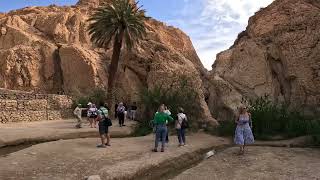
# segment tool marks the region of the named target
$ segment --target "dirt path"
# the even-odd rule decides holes
[[[76,120],[74,119],[69,119],[71,120],[53,121],[30,122],[22,123],[0,124],[0,148],[6,146],[10,146],[24,144],[52,141],[62,139],[71,139],[89,137],[98,137],[98,130],[94,128],[89,128],[88,123],[84,121],[83,128],[79,129],[74,128]],[[113,122],[114,125],[110,129],[111,136],[116,137],[124,137],[128,136],[132,133],[135,122],[131,121],[127,121],[127,126],[120,128],[117,124],[116,119]]]
[[[63,140],[39,144],[23,150],[10,154],[6,157],[0,158],[0,180],[7,180],[11,179],[18,180],[34,179],[45,180],[82,180],[85,176],[94,175],[100,175],[102,179],[140,179],[143,177],[149,177],[145,179],[156,179],[157,175],[166,173],[193,162],[198,158],[202,158],[202,154],[208,150],[216,146],[230,144],[229,140],[200,133],[187,137],[188,142],[190,142],[188,146],[182,147],[177,146],[178,142],[176,137],[170,137],[170,145],[165,153],[160,152],[156,153],[150,152],[153,145],[153,136],[133,138],[120,138],[112,140],[112,146],[105,149],[98,149],[94,146],[99,143],[99,139],[95,138],[91,138],[67,140]]]
[[[300,148],[264,147],[249,147],[249,150],[247,154],[243,156],[239,156],[235,154],[239,148],[229,148],[213,157],[186,171],[173,179],[175,180],[246,180],[250,179],[277,180],[297,179],[298,180],[320,180],[320,149]]]

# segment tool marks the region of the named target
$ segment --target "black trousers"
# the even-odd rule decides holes
[[[124,125],[124,120],[125,116],[124,113],[118,113],[117,117],[118,115],[119,125]]]

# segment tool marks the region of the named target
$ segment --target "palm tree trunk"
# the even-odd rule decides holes
[[[110,113],[112,116],[113,112],[115,106],[114,103],[114,92],[115,80],[117,73],[120,56],[122,45],[122,43],[124,31],[123,30],[119,33],[121,34],[116,35],[113,46],[113,52],[110,66],[109,67],[108,85],[107,92],[107,100],[108,106],[109,106],[111,111]]]

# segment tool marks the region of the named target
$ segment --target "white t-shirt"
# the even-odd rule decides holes
[[[181,125],[184,119],[185,120],[187,121],[187,116],[183,113],[179,113],[177,114],[178,120],[176,120],[176,129],[181,129]]]

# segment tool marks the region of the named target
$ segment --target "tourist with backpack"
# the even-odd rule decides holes
[[[100,148],[104,148],[107,146],[111,146],[110,144],[110,140],[109,127],[112,126],[112,122],[110,118],[109,120],[108,113],[109,112],[106,104],[102,103],[100,103],[100,107],[98,111],[97,110],[98,115],[97,117],[97,121],[99,121],[98,125],[99,127],[99,132],[101,140],[101,144],[96,147]]]
[[[96,128],[96,123],[97,113],[98,109],[97,109],[95,104],[89,103],[88,102],[89,107],[87,113],[88,118],[90,125],[91,128],[94,128],[92,127]]]
[[[117,110],[117,115],[119,122],[119,126],[121,127],[126,125],[124,125],[125,113],[125,109],[126,111],[125,107],[122,102],[120,103],[119,104]]]
[[[167,122],[173,121],[173,118],[164,112],[165,110],[165,109],[164,105],[161,105],[159,109],[158,113],[155,114],[154,119],[154,123],[156,127],[155,129],[156,131],[155,143],[155,147],[153,150],[153,152],[158,152],[158,145],[161,137],[162,146],[161,151],[162,152],[164,152],[165,146],[165,139],[167,132]]]
[[[185,132],[186,129],[189,128],[188,120],[186,115],[184,113],[184,109],[180,107],[179,109],[179,113],[177,114],[176,127],[177,133],[179,144],[179,146],[183,146],[186,145]]]

